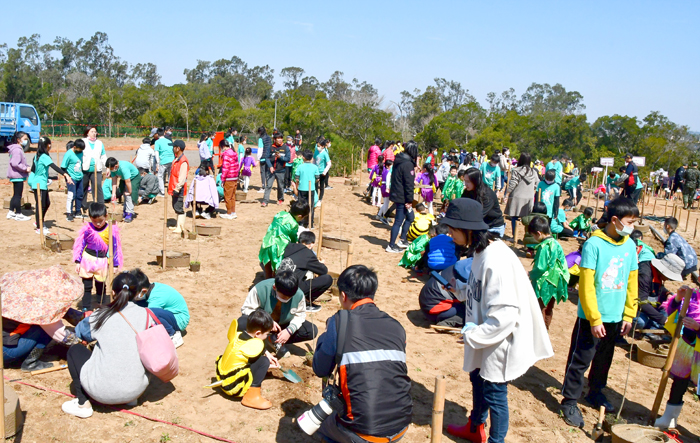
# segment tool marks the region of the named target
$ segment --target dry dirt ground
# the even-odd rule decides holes
[[[189,241],[167,233],[168,249],[189,253],[202,262],[201,272],[195,274],[184,268],[161,271],[150,252],[162,248],[163,200],[152,206],[137,206],[138,217],[132,224],[122,224],[122,239],[126,268],[142,267],[152,280],[171,284],[186,297],[192,318],[182,347],[178,350],[181,374],[170,383],[153,382],[132,412],[187,426],[240,443],[316,441],[299,431],[294,418],[320,400],[321,383],[303,363],[306,346],[291,347],[295,355],[281,362],[285,367],[294,369],[305,381],[295,385],[286,381],[278,370],[273,370],[263,384],[263,394],[273,402],[273,409],[255,412],[219,392],[201,388],[213,380],[215,360],[227,345],[226,334],[231,320],[240,316],[240,307],[251,285],[261,279],[257,256],[260,242],[274,214],[286,207],[238,203],[238,220],[213,219],[210,224],[222,226],[222,236]],[[373,219],[375,211],[339,179],[330,179],[334,189],[327,191],[324,201],[325,233],[351,239],[355,246],[354,262],[369,265],[378,272],[380,284],[376,300],[378,306],[400,321],[407,332],[407,365],[412,382],[413,420],[404,442],[427,442],[430,438],[431,410],[435,376],[442,374],[448,378],[444,423],[463,423],[471,405],[471,384],[462,369],[463,352],[453,336],[433,333],[419,311],[418,294],[424,282],[396,265],[401,256],[384,252],[390,230]],[[556,307],[550,334],[556,356],[539,363],[509,386],[510,427],[507,442],[564,442],[587,441],[597,413],[587,405],[581,405],[587,425],[583,431],[569,427],[557,416],[559,395],[576,307],[576,296]],[[59,441],[64,442],[205,442],[213,440],[189,431],[98,406],[92,418],[84,420],[63,414],[61,405],[68,397],[14,383],[5,384],[18,392],[26,420],[23,433],[14,441],[35,442]],[[5,272],[59,265],[73,273],[70,252],[55,253],[42,250],[30,222],[16,222],[0,217],[0,228],[3,240],[0,244],[0,267]],[[632,422],[643,422],[648,415],[661,373],[633,362],[623,417]],[[69,222],[62,216],[66,197],[53,183],[48,221],[52,231],[75,236],[81,223]],[[606,394],[613,403],[620,405],[628,366],[628,350],[617,347]],[[684,442],[697,441],[700,433],[700,404],[689,390],[680,420]],[[67,370],[33,377],[11,368],[5,376],[67,393],[70,380]],[[339,302],[334,298],[324,303],[324,309],[310,318],[323,330],[326,319],[336,311]],[[340,271],[344,262],[336,251],[324,250],[321,254],[332,271]],[[578,247],[577,240],[562,241],[566,253]],[[9,197],[11,187],[0,184],[0,198]],[[659,251],[661,244],[647,236],[646,241]],[[523,264],[528,270],[532,262],[519,252]],[[55,347],[51,358],[59,360],[62,349]],[[259,185],[259,174],[253,174],[253,185]],[[174,225],[174,213],[169,209],[169,223]],[[457,441],[445,433],[443,441]],[[251,198],[261,198],[253,189]]]

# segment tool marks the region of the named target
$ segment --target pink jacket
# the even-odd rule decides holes
[[[10,179],[28,178],[27,168],[28,166],[24,152],[21,146],[17,144],[12,144],[7,147],[10,159],[8,167],[7,178]]]
[[[73,250],[73,262],[80,263],[82,259],[83,253],[86,248],[99,252],[108,252],[108,246],[104,241],[100,235],[95,229],[92,223],[88,222],[82,226],[74,243]],[[120,230],[117,225],[113,225],[112,233],[113,241],[113,267],[120,267],[123,263],[123,257],[120,236]],[[106,226],[102,229],[108,229]]]
[[[367,166],[368,170],[372,170],[377,164],[378,162],[378,158],[381,153],[380,147],[376,145],[372,145],[369,149],[368,153],[367,162]]]
[[[240,164],[239,162],[237,153],[232,149],[227,149],[221,155],[222,159],[221,178],[222,182],[229,181],[234,181],[238,180]]]
[[[386,148],[382,153],[385,162],[389,160],[394,161],[395,159],[395,155],[392,149],[390,148]]]

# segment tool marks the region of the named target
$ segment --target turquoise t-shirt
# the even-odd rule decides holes
[[[239,162],[240,164],[243,160],[245,153],[245,147],[241,142],[240,144],[239,142],[237,151],[238,155]]]
[[[131,163],[127,161],[119,161],[119,167],[117,171],[112,173],[112,175],[120,177],[125,180],[132,180],[138,176],[139,174],[138,168]]]
[[[154,283],[153,289],[151,290],[147,301],[149,308],[158,308],[166,310],[172,313],[175,317],[177,323],[180,330],[184,330],[188,326],[190,318],[188,307],[184,298],[179,292],[169,285],[160,283]]]
[[[320,174],[322,174],[325,169],[327,165],[331,161],[327,149],[325,149],[321,151],[316,150],[314,156],[314,162],[318,168]]]
[[[262,138],[259,138],[258,141],[258,154],[260,163],[264,163],[267,161],[266,160],[263,156],[262,158],[262,154],[264,151],[264,144]]]
[[[541,199],[540,201],[544,203],[547,208],[547,215],[550,219],[554,216],[552,215],[554,200],[561,195],[561,188],[557,183],[553,183],[548,186],[544,180],[539,182],[537,189],[536,195],[540,195]]]
[[[90,165],[88,171],[89,172],[95,172],[95,159],[93,158],[91,158]],[[88,139],[88,143],[90,146],[90,150],[94,149],[95,143],[96,142],[90,142]],[[104,153],[104,148],[102,153],[103,155]]]
[[[82,163],[83,153],[76,154],[73,149],[67,151],[61,163],[60,167],[67,171],[70,177],[75,181],[79,181],[83,179]]]
[[[565,190],[569,190],[577,188],[580,183],[580,176],[575,176],[577,177],[574,177],[568,181],[566,183],[564,186]]]
[[[560,184],[562,183],[562,176],[563,168],[561,162],[556,162],[550,161],[546,166],[545,171],[547,171],[551,169],[554,169],[556,173],[555,179],[555,183]]]
[[[164,137],[158,139],[155,143],[154,148],[158,153],[161,166],[162,165],[166,165],[173,162],[175,158],[173,151],[173,142]]]
[[[481,164],[480,168],[479,168],[482,174],[482,180],[490,189],[494,189],[494,183],[498,183],[500,187],[501,170],[498,165],[494,166],[491,165],[489,161]]]
[[[112,178],[108,178],[104,180],[103,179],[102,187],[104,200],[107,201],[111,199],[112,195]]]
[[[30,173],[28,180],[28,185],[32,190],[36,190],[37,182],[39,185],[41,190],[47,190],[48,184],[48,168],[53,162],[52,158],[47,154],[40,156],[38,160],[35,159],[35,172]]]
[[[623,244],[617,245],[597,236],[593,236],[585,242],[583,246],[580,267],[595,270],[595,288],[598,307],[603,323],[616,323],[622,320],[627,294],[627,285],[630,272],[638,269],[638,264],[635,243],[628,237]],[[579,300],[578,311],[578,317],[585,319],[582,306]]]
[[[558,234],[562,232],[564,228],[563,223],[566,222],[566,215],[563,209],[559,208],[557,217],[552,218],[550,225],[551,233]]]
[[[607,186],[614,187],[612,188],[616,188],[619,187],[615,184],[619,181],[620,177],[619,174],[615,174],[614,178],[612,178],[609,176],[607,177],[606,182]]]
[[[298,190],[309,192],[309,182],[311,182],[313,187],[315,185],[316,181],[320,174],[319,168],[312,163],[305,162],[298,166],[295,175],[295,179],[299,179],[299,183]],[[315,189],[311,189],[311,190],[315,192]]]
[[[651,260],[656,258],[656,257],[653,250],[649,247],[642,247],[638,255],[638,263],[641,263],[647,261],[651,261]]]

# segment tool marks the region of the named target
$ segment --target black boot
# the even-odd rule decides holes
[[[39,348],[35,347],[29,354],[25,359],[21,365],[21,371],[27,372],[45,369],[53,367],[53,364],[51,363],[40,361],[40,359],[44,352],[44,348]]]

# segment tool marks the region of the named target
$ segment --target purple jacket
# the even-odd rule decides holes
[[[10,160],[9,162],[7,176],[8,179],[24,179],[28,177],[27,169],[28,165],[24,152],[21,146],[17,144],[12,144],[7,147]]]
[[[109,248],[100,235],[95,229],[92,223],[88,222],[82,226],[74,243],[73,250],[73,262],[80,263],[85,248],[100,252],[107,252]],[[123,263],[123,258],[120,237],[120,230],[117,225],[113,225],[112,233],[113,241],[113,267],[120,267]],[[108,229],[107,224],[101,230]]]

